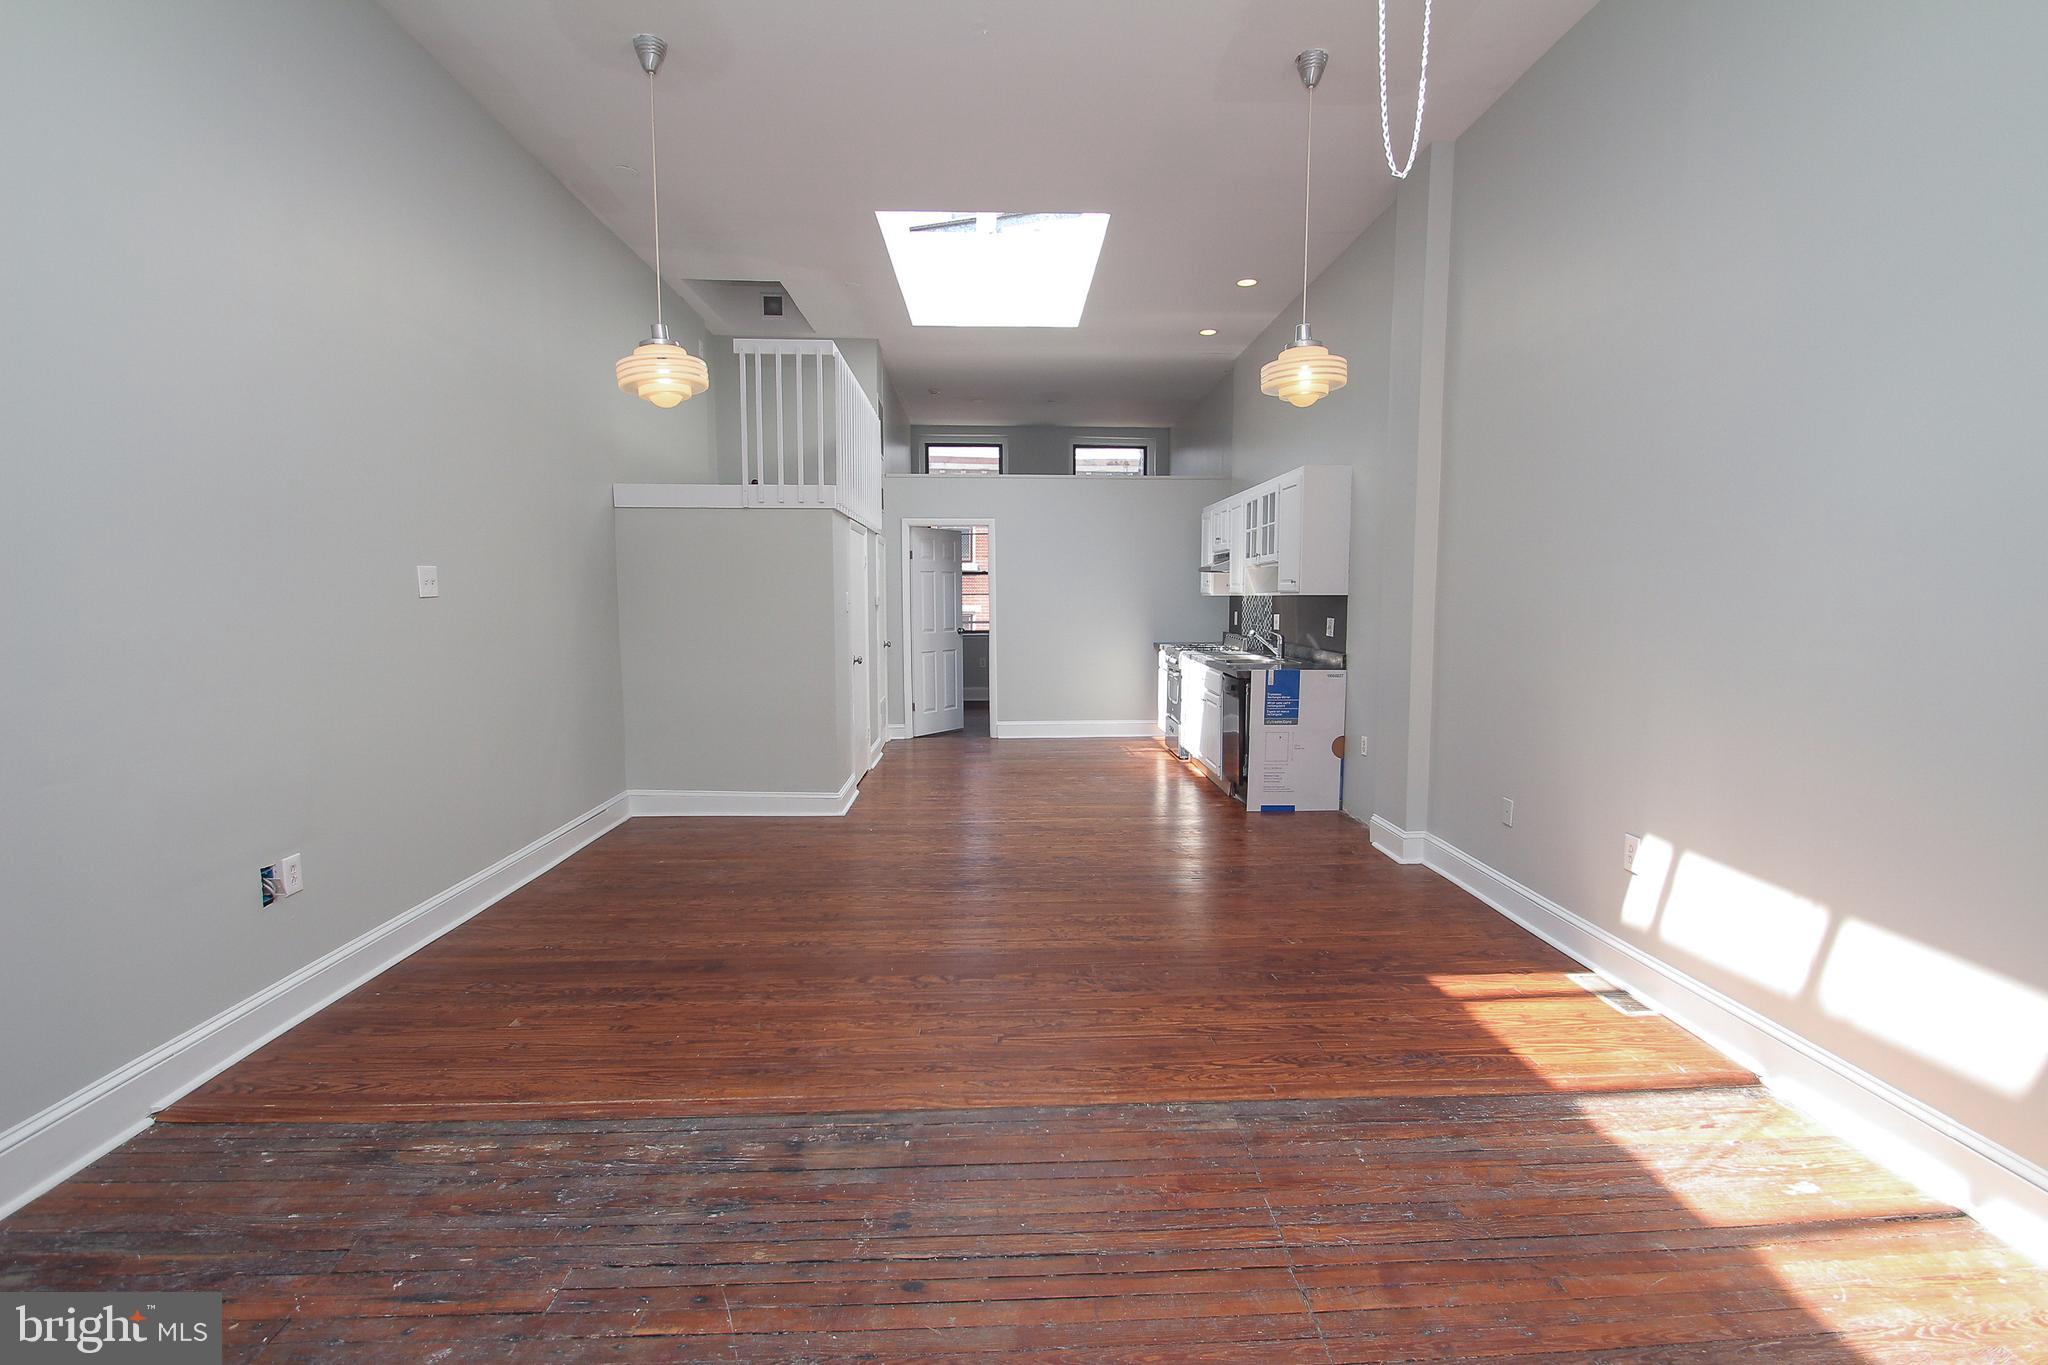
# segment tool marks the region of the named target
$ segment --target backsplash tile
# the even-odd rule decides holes
[[[1230,631],[1243,635],[1277,629],[1291,653],[1299,647],[1339,655],[1347,653],[1347,598],[1343,596],[1281,596],[1244,595],[1230,597]]]

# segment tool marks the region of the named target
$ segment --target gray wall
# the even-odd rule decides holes
[[[10,833],[0,875],[6,939],[0,978],[0,1126],[19,1120],[615,795],[622,765],[611,507],[612,451],[655,462],[676,443],[676,416],[618,394],[610,367],[647,326],[648,272],[374,6],[338,0],[173,5],[9,5],[0,37],[0,149],[14,192],[0,222],[9,325],[0,332],[6,492],[0,499],[0,821]],[[259,907],[257,867],[301,851],[307,889],[267,911]],[[443,595],[418,599],[413,565],[438,564]]]
[[[904,519],[932,518],[989,524],[995,619],[996,721],[1132,721],[1156,714],[1153,640],[1220,639],[1228,599],[1201,596],[1195,570],[1201,509],[1230,491],[1225,480],[915,475],[885,479],[888,635],[891,659],[890,721],[901,726],[907,715],[907,638],[903,626],[902,529]]]
[[[1352,470],[1352,543],[1348,626],[1347,731],[1373,740],[1367,758],[1357,757],[1355,737],[1346,760],[1344,808],[1361,821],[1378,812],[1407,828],[1401,796],[1407,735],[1407,613],[1404,601],[1381,602],[1388,583],[1405,584],[1415,539],[1410,521],[1416,457],[1412,437],[1398,446],[1389,437],[1397,408],[1393,387],[1397,296],[1419,270],[1398,251],[1400,215],[1421,212],[1433,154],[1426,155],[1394,208],[1381,215],[1310,286],[1310,318],[1318,338],[1350,362],[1347,387],[1303,410],[1260,393],[1259,371],[1289,343],[1299,314],[1298,295],[1236,361],[1231,370],[1175,429],[1175,450],[1194,458],[1226,461],[1233,489],[1246,488],[1303,464],[1348,465]],[[1403,330],[1403,347],[1419,345],[1412,321]]]
[[[657,441],[632,443],[610,449],[612,478],[624,483],[704,483],[718,480],[719,468],[716,448],[718,407],[733,402],[732,357],[729,341],[710,336],[698,316],[670,292],[663,315],[673,340],[706,361],[712,386],[702,394],[662,413]],[[616,360],[646,336],[651,318],[640,318],[634,331],[628,318],[620,318]],[[640,314],[649,311],[651,296],[639,303]],[[726,372],[719,370],[721,346]]]
[[[923,472],[926,441],[976,441],[999,440],[1005,445],[1005,474],[1071,475],[1074,443],[1146,444],[1150,451],[1148,471],[1159,476],[1173,472],[1172,432],[1165,428],[1075,427],[1044,425],[992,426],[924,425],[911,427],[909,435],[913,465],[918,472]]]
[[[849,775],[847,680],[839,661],[847,652],[840,591],[846,519],[828,510],[618,509],[617,527],[619,635],[622,641],[626,787],[657,790],[831,792]]]
[[[970,633],[962,636],[963,688],[970,699],[986,699],[989,679],[991,632]]]
[[[885,382],[883,392],[882,416],[884,469],[887,474],[911,473],[914,469],[910,427],[897,390],[893,384]]]
[[[2048,224],[2046,9],[2033,4],[1770,3],[1600,5],[1459,141],[1453,243],[1432,829],[1470,853],[2036,1161],[2048,1160],[2048,1106],[2041,1069],[2048,934],[2037,867],[2048,765],[2048,544],[2039,531],[2048,485],[2038,394],[2048,345]],[[1670,894],[1624,919],[1623,831],[1658,835],[1678,853]],[[2004,976],[2033,994],[2031,1015],[1992,989],[1940,990],[1951,968],[1930,951]],[[1871,947],[1889,933],[1906,943],[1884,971]],[[1512,830],[1496,818],[1501,795],[1517,800]]]

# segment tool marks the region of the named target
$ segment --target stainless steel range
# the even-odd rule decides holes
[[[1178,758],[1187,759],[1190,755],[1180,735],[1180,723],[1182,715],[1180,653],[1184,650],[1215,648],[1215,641],[1195,642],[1157,642],[1155,646],[1158,679],[1157,694],[1157,724],[1162,745]]]

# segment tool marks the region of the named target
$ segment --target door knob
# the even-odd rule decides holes
[[[864,657],[860,656],[854,656],[853,661],[856,665],[860,665],[864,664]]]

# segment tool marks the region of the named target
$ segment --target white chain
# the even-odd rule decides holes
[[[1378,17],[1380,114],[1385,155],[1389,170],[1397,178],[1405,178],[1413,167],[1419,147],[1426,94],[1432,8],[1432,0],[1424,0],[1423,28],[1420,73],[1413,131],[1405,165],[1396,166],[1390,132],[1387,90],[1387,0],[1378,0]]]

